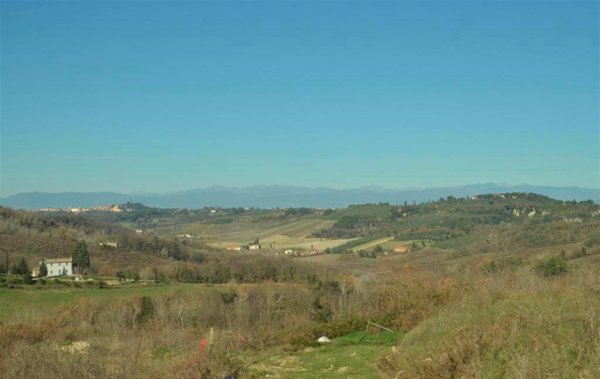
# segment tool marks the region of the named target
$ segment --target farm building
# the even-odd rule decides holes
[[[118,248],[118,242],[106,241],[108,242],[100,242],[97,244],[101,247],[106,248],[114,248],[114,249]]]
[[[68,258],[60,258],[48,259],[40,261],[40,265],[45,263],[47,270],[47,276],[51,277],[53,276],[74,275],[74,269],[72,259],[71,257]]]

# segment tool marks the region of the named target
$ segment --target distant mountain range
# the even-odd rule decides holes
[[[295,207],[336,208],[356,204],[386,202],[398,204],[429,201],[449,196],[462,197],[488,193],[529,192],[537,193],[561,200],[591,200],[600,203],[600,189],[575,187],[561,187],[526,185],[512,185],[489,183],[463,186],[414,189],[388,189],[374,186],[351,189],[314,188],[287,186],[256,186],[244,188],[218,186],[187,191],[163,194],[127,194],[107,192],[91,193],[83,192],[61,193],[21,193],[5,198],[0,198],[0,205],[24,209],[82,207],[90,207],[129,202],[139,202],[152,207],[169,208],[200,208],[208,206],[233,207],[257,207],[262,208]]]

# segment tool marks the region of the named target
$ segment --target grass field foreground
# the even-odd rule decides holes
[[[387,352],[391,351],[400,335],[396,333],[384,332],[373,333],[364,331],[358,331],[333,339],[333,342],[314,347],[308,347],[297,352],[289,352],[273,349],[261,354],[243,356],[244,361],[249,362],[247,372],[250,377],[262,378],[319,379],[329,378],[333,379],[354,378],[374,379],[382,376],[375,366],[378,357]]]
[[[522,271],[481,281],[476,289],[459,301],[445,306],[434,316],[422,322],[401,340],[395,352],[382,357],[379,365],[390,377],[401,378],[429,377],[450,378],[529,378],[533,379],[554,378],[600,378],[600,286],[597,278],[600,271],[579,267],[576,272],[556,278],[541,278],[530,271]]]
[[[186,294],[200,292],[213,291],[220,286],[207,287],[200,284],[179,284],[157,285],[153,283],[148,285],[112,286],[110,288],[100,289],[96,286],[91,288],[80,288],[49,285],[45,287],[33,287],[25,286],[20,289],[11,289],[0,287],[0,322],[7,323],[23,322],[27,320],[34,320],[54,315],[66,306],[75,304],[83,300],[100,304],[110,304],[120,300],[124,300],[146,296],[157,296],[165,294]]]

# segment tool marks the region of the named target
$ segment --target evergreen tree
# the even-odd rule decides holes
[[[43,260],[40,264],[39,269],[39,275],[40,277],[44,277],[48,275],[46,263]]]
[[[13,273],[17,275],[25,275],[29,273],[29,268],[23,256],[21,259],[21,260],[17,266],[13,267]]]
[[[82,239],[78,244],[76,248],[73,253],[73,259],[74,263],[78,268],[79,272],[82,273],[90,267],[90,258],[86,243]]]

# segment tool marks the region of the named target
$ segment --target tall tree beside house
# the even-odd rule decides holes
[[[24,257],[22,257],[21,260],[18,265],[17,265],[12,268],[12,272],[17,275],[25,275],[29,273],[29,269]]]
[[[11,270],[13,274],[20,275],[23,277],[23,280],[25,284],[31,284],[33,283],[31,273],[29,272],[29,268],[24,258],[22,256],[21,260],[18,265],[14,266],[13,266],[12,270]]]
[[[74,264],[78,267],[79,272],[82,273],[90,267],[90,258],[86,243],[82,240],[83,241],[79,241],[77,246],[73,253],[73,260]]]
[[[43,260],[40,264],[39,269],[39,276],[41,277],[45,277],[48,275],[46,263]]]

